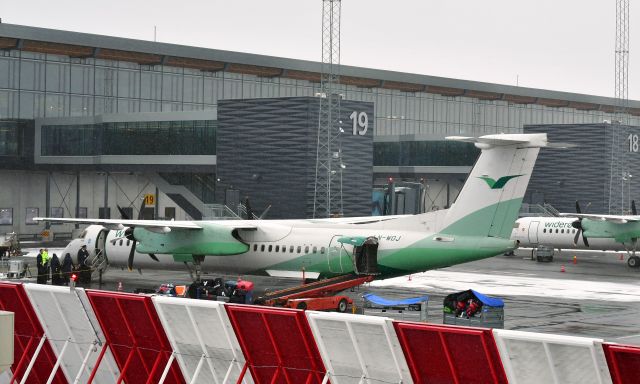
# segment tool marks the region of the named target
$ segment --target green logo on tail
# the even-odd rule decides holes
[[[501,189],[505,186],[508,181],[512,179],[517,177],[522,176],[522,174],[520,175],[513,175],[500,177],[497,181],[489,177],[485,176],[480,176],[479,178],[483,180],[488,184],[491,189]]]

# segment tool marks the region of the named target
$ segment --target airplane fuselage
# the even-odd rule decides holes
[[[511,239],[518,241],[519,247],[534,248],[540,245],[550,246],[560,249],[571,249],[606,250],[618,251],[625,250],[624,245],[616,241],[612,238],[588,238],[588,248],[580,237],[575,245],[574,242],[577,230],[571,225],[578,219],[570,217],[524,217],[517,220],[512,231]]]
[[[489,257],[514,248],[516,243],[508,239],[473,236],[439,236],[431,232],[426,232],[420,228],[411,231],[399,229],[369,228],[363,225],[320,224],[302,220],[256,221],[257,230],[240,230],[238,236],[246,246],[246,251],[232,255],[203,255],[201,270],[224,273],[257,274],[278,276],[299,277],[305,270],[305,276],[312,278],[339,275],[352,272],[356,269],[356,246],[339,242],[338,239],[362,237],[363,232],[377,240],[377,272],[380,279],[439,268]],[[63,253],[71,253],[74,257],[82,244],[87,244],[93,255],[98,248],[104,251],[111,267],[125,267],[133,241],[122,237],[123,230],[109,230],[105,240],[100,239],[100,233],[107,230],[98,225],[90,225],[84,233],[83,238],[72,241]],[[148,254],[135,252],[134,268],[180,269],[182,263],[193,263],[193,256],[173,253],[154,253],[159,261],[154,261]]]

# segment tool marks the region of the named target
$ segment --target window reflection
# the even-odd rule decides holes
[[[210,120],[199,120],[197,121],[159,121],[137,122],[111,122],[99,124],[69,125],[42,125],[42,156],[84,156],[107,155],[216,155],[215,138],[217,122]]]
[[[444,141],[406,141],[404,142],[382,142],[374,143],[374,165],[379,166],[472,166],[475,162],[480,151],[472,143],[468,143]]]

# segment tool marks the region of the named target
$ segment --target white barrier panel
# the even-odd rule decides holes
[[[612,382],[602,347],[602,340],[598,339],[525,332],[493,329],[494,337],[510,384],[545,383],[608,384]]]
[[[407,383],[413,383],[403,352],[392,324],[392,320],[388,318],[323,312],[305,311],[312,331],[329,376],[331,383],[337,384],[369,382],[369,378],[372,382]]]
[[[230,322],[223,303],[212,301],[155,296],[152,299],[187,383],[236,383],[245,363],[244,357]],[[245,375],[244,383],[253,383],[248,371]]]
[[[83,383],[87,382],[97,359],[105,342],[105,338],[85,293],[82,288],[71,289],[67,287],[42,285],[38,284],[24,284],[24,288],[45,332],[62,370],[70,383]],[[94,383],[114,383],[120,373],[108,348],[93,380]]]

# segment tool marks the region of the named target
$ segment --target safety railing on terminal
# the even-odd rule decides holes
[[[19,283],[0,282],[0,310],[15,312],[15,360],[9,373],[0,374],[0,383],[258,383],[467,383],[637,383],[640,371],[640,347],[604,342],[600,339],[398,321],[387,318],[230,304],[216,302]]]

